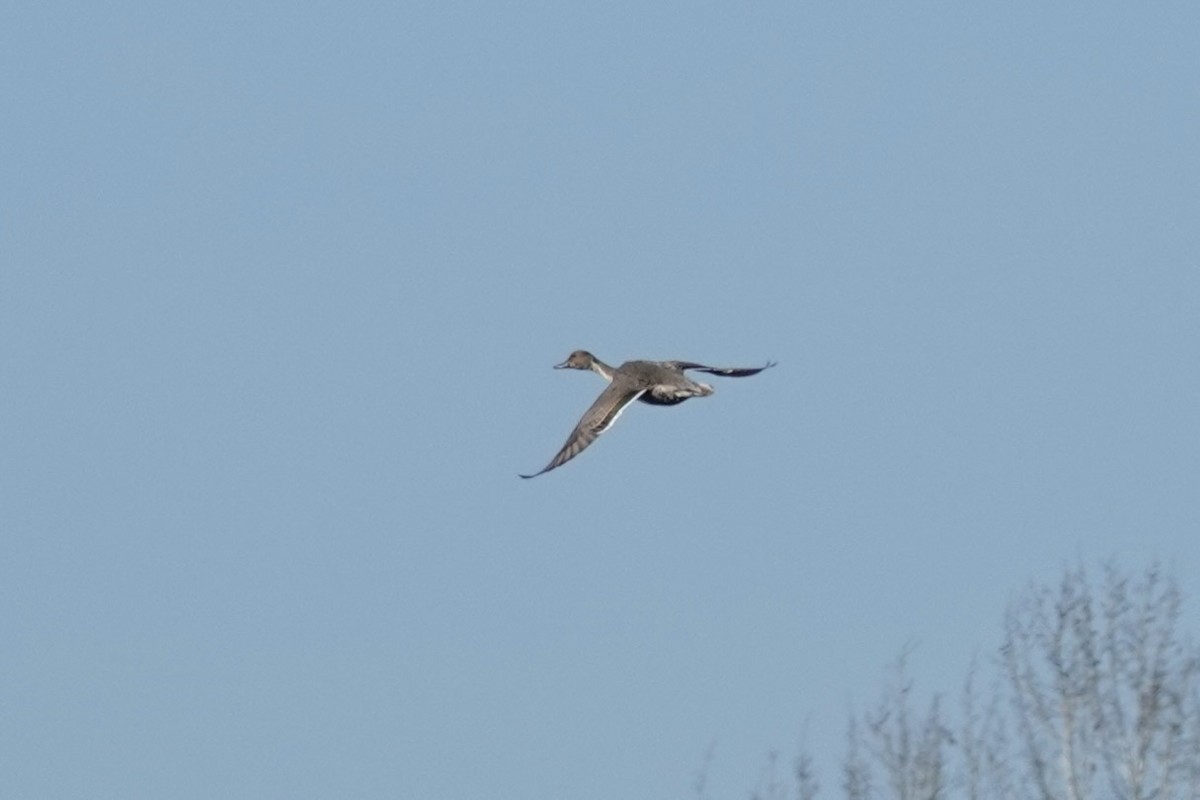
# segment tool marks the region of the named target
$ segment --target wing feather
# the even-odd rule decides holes
[[[726,377],[745,377],[754,375],[776,365],[777,362],[769,361],[762,367],[746,368],[729,368],[713,367],[691,362],[676,361],[671,363],[676,367],[682,370],[694,370]]]
[[[607,387],[583,415],[563,446],[546,467],[536,473],[519,476],[526,479],[535,477],[558,467],[575,457],[590,445],[615,422],[625,408],[644,393],[647,389],[634,387],[621,382],[614,382]]]

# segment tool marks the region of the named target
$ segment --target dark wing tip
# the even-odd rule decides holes
[[[714,367],[691,362],[671,362],[679,369],[685,370],[692,369],[716,375],[727,377],[746,377],[755,375],[778,364],[775,360],[769,360],[761,367]]]
[[[737,368],[729,368],[713,370],[714,374],[722,375],[730,377],[746,377],[758,374],[772,367],[776,366],[778,362],[769,359],[763,366],[759,367]]]

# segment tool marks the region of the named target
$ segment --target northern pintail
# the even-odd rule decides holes
[[[686,361],[629,361],[616,368],[607,365],[588,351],[576,350],[565,361],[553,367],[593,371],[610,383],[583,415],[563,446],[546,467],[537,473],[519,476],[526,479],[535,477],[562,465],[582,452],[602,433],[609,429],[626,407],[636,399],[649,404],[666,406],[679,404],[692,397],[709,396],[714,390],[710,385],[693,381],[684,374],[684,370],[694,370],[727,377],[744,377],[754,375],[776,364],[769,361],[763,367],[745,368],[719,368]]]

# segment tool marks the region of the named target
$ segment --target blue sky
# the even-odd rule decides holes
[[[914,641],[913,676],[928,690],[956,691],[971,658],[997,645],[1004,605],[1030,581],[1053,580],[1066,565],[1113,557],[1133,570],[1160,558],[1192,596],[1200,590],[1200,13],[1193,4],[614,3],[23,4],[0,25],[0,356],[5,388],[0,394],[1,795],[66,798],[649,798],[684,797],[711,744],[710,795],[742,796],[772,747],[788,756],[803,737],[819,756],[826,796],[834,796],[846,715],[876,699],[887,663]],[[549,369],[578,347],[611,361],[656,357],[779,367],[673,409],[636,407],[577,461],[530,482],[515,476],[544,466],[602,385],[597,376]]]

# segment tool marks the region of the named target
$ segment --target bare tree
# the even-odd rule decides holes
[[[797,789],[796,794],[797,800],[814,800],[819,790],[819,783],[816,778],[813,768],[811,755],[803,747],[793,763],[794,774]]]
[[[767,757],[767,762],[760,777],[757,787],[750,793],[750,800],[786,800],[791,794],[785,781],[779,776],[779,754],[772,750]],[[795,797],[799,800],[814,800],[820,788],[812,769],[811,757],[803,747],[793,762],[792,778],[795,782]]]
[[[923,720],[915,719],[911,704],[912,682],[907,675],[907,661],[911,648],[906,648],[891,668],[892,676],[877,707],[865,715],[865,749],[884,776],[891,797],[897,800],[941,800],[947,788],[946,748],[954,742],[952,734],[942,721],[940,709],[941,700],[935,695]]]
[[[1014,787],[1008,757],[1008,735],[1000,709],[1001,693],[994,683],[987,700],[981,705],[976,683],[979,674],[977,665],[973,660],[963,687],[960,705],[962,715],[958,736],[960,763],[957,783],[967,800],[1008,800],[1018,795]]]
[[[1200,667],[1196,652],[1182,643],[1177,632],[1182,598],[1177,586],[1153,567],[1134,580],[1109,565],[1101,589],[1094,589],[1082,568],[1067,572],[1056,590],[1038,589],[1008,612],[1001,655],[1020,741],[1024,773],[1038,800],[1085,800],[1101,796],[1133,800],[1169,800],[1196,797],[1198,715],[1196,700]]]
[[[706,794],[709,772],[711,768],[715,753],[716,743],[712,741],[706,749],[703,758],[701,766],[697,771],[694,777],[692,786],[695,793],[696,800],[707,800],[708,795]]]
[[[1005,622],[1005,640],[1000,652],[1009,685],[1026,774],[1038,800],[1081,800],[1092,796],[1099,752],[1094,742],[1101,723],[1094,700],[1099,686],[1099,661],[1090,600],[1085,581],[1068,572],[1056,593],[1045,587],[1034,590],[1021,603],[1009,609]]]
[[[1200,652],[1181,636],[1180,625],[1182,597],[1177,585],[1155,566],[1134,577],[1108,564],[1097,587],[1082,568],[1066,571],[1057,586],[1033,587],[1007,610],[995,677],[988,682],[986,698],[978,690],[979,671],[973,664],[963,688],[958,724],[946,723],[940,697],[934,695],[924,715],[914,712],[907,647],[892,666],[879,704],[862,716],[850,716],[841,788],[847,800],[943,800],[951,797],[990,800],[1200,800]],[[798,800],[813,800],[819,790],[808,754],[802,751],[793,774]],[[773,800],[789,795],[776,770],[777,757],[773,753],[753,798]]]
[[[768,752],[767,762],[760,776],[758,785],[750,796],[750,800],[786,800],[787,792],[786,787],[778,773],[778,764],[779,756],[777,751]]]
[[[851,716],[848,726],[847,743],[847,754],[843,768],[843,786],[847,800],[870,800],[872,793],[872,777],[870,763],[865,753],[856,717]]]

